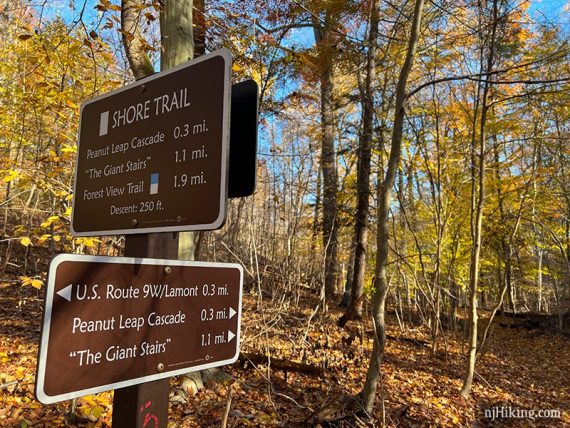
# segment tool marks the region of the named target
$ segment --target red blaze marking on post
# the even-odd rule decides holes
[[[149,411],[148,410],[144,417],[143,424],[143,428],[146,428],[148,424],[152,421],[154,422],[154,428],[158,428],[159,426],[159,420],[157,416]],[[142,405],[139,413],[144,413],[142,412],[152,406],[152,401],[148,401],[143,408],[143,406]]]

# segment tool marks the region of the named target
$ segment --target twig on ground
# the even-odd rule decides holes
[[[19,382],[17,380],[13,381],[7,382],[0,384],[0,390],[2,390],[14,385],[18,384]]]
[[[475,375],[476,375],[482,380],[483,380],[486,385],[490,388],[492,388],[492,387],[488,381],[480,374],[476,371],[475,370]]]
[[[232,390],[230,387],[228,390],[228,394],[224,414],[222,420],[221,428],[226,428],[231,407],[232,401]]]

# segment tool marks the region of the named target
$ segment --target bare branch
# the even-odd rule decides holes
[[[489,72],[481,73],[467,74],[455,76],[449,76],[429,81],[419,85],[408,93],[406,97],[410,98],[427,87],[441,83],[462,80],[472,80],[489,83],[490,81],[486,79],[477,80],[478,77],[488,77],[509,72],[518,69],[527,67],[535,64],[544,62],[548,60],[553,60],[562,58],[567,52],[567,48],[565,46],[564,48],[550,55],[536,60],[506,68],[494,70]],[[519,83],[528,84],[540,84],[549,83],[549,81],[531,80],[507,80],[499,81],[493,80],[492,84],[515,84]],[[570,77],[558,79],[551,80],[552,83],[570,81]]]
[[[140,3],[136,0],[122,0],[121,5],[121,30],[123,42],[128,60],[134,75],[138,79],[142,78],[154,73],[155,71],[147,54],[147,44],[140,31],[139,21],[140,17]]]

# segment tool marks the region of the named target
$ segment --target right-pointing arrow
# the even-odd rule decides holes
[[[229,330],[228,331],[228,342],[229,342],[233,339],[235,338],[235,334]]]
[[[71,301],[72,290],[73,284],[71,284],[57,292],[57,294],[68,301]]]
[[[229,317],[230,319],[238,313],[234,310],[234,309],[230,307],[229,310]]]

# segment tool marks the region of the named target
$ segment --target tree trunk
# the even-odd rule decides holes
[[[535,249],[537,257],[537,284],[538,292],[537,311],[538,313],[542,312],[542,282],[543,284],[542,277],[542,266],[543,252],[541,248],[537,245]]]
[[[338,174],[337,169],[334,135],[333,72],[333,62],[332,58],[333,50],[331,35],[332,22],[331,13],[326,11],[323,25],[315,16],[313,19],[315,39],[320,52],[320,63],[321,119],[321,153],[320,166],[322,171],[323,187],[323,245],[325,252],[325,268],[324,277],[325,299],[330,302],[335,299],[337,294],[336,286],[339,272],[337,264],[338,242],[337,201]]]
[[[350,300],[348,308],[338,324],[342,326],[349,320],[362,318],[362,313],[366,259],[366,251],[368,244],[369,209],[370,189],[370,170],[372,146],[372,137],[374,121],[374,96],[372,84],[375,80],[375,63],[377,46],[379,15],[379,0],[375,0],[372,4],[372,9],[370,15],[370,26],[368,38],[368,50],[366,60],[366,74],[364,84],[361,93],[362,115],[362,131],[360,137],[358,153],[357,188],[357,204],[354,239],[355,244],[354,255],[354,265]]]
[[[192,20],[193,10],[193,0],[166,0],[160,15],[160,27],[162,44],[161,63],[161,69],[164,70],[193,59],[194,55],[194,46]]]
[[[374,335],[373,349],[362,394],[363,406],[366,412],[372,414],[378,381],[380,376],[380,366],[383,355],[386,336],[385,329],[385,305],[388,288],[387,279],[388,243],[389,235],[388,220],[393,186],[400,162],[403,127],[405,115],[406,101],[406,87],[408,78],[411,71],[418,41],[424,3],[424,0],[416,0],[414,9],[412,26],[405,60],[399,75],[396,91],[396,98],[393,127],[392,132],[390,156],[386,173],[384,180],[380,182],[377,188],[378,200],[378,224],[375,290],[373,300],[373,317]]]
[[[470,394],[475,368],[477,345],[478,317],[477,306],[477,289],[479,281],[479,277],[481,242],[483,227],[483,213],[485,193],[485,170],[486,130],[487,114],[489,109],[488,100],[491,83],[492,75],[488,74],[486,81],[482,83],[483,87],[483,92],[481,104],[481,116],[479,130],[477,165],[478,169],[478,176],[476,181],[477,171],[473,170],[472,175],[473,179],[472,216],[472,247],[470,265],[470,297],[468,353],[468,362],[464,379],[464,383],[460,393],[464,398]],[[490,73],[494,63],[494,48],[498,19],[498,0],[493,0],[493,17],[489,50],[485,69],[486,73]],[[476,162],[472,162],[472,167],[474,170]]]
[[[164,70],[171,68],[194,58],[193,17],[193,12],[194,4],[193,0],[166,0],[160,15],[160,25],[162,45],[161,64],[161,69]],[[178,255],[180,260],[194,260],[195,252],[195,234],[192,232],[179,232],[179,246]],[[204,5],[202,1],[201,6],[203,11]],[[203,17],[203,12],[198,14]],[[203,34],[203,30],[198,32]]]
[[[317,177],[315,185],[315,202],[313,215],[312,236],[310,247],[312,254],[316,254],[317,250],[317,241],[320,234],[321,229],[320,220],[321,195],[322,189],[322,171],[320,167],[317,170]]]
[[[508,241],[503,230],[500,234],[500,241],[502,256],[505,266],[504,276],[499,276],[499,287],[506,286],[508,293],[509,310],[514,314],[516,309],[513,291],[512,276],[512,244]],[[494,142],[493,149],[495,164],[494,171],[495,169],[496,189],[500,218],[500,224],[504,226],[507,224],[508,220],[504,205],[504,196],[502,190],[502,178],[500,168],[499,169],[500,159],[498,148],[499,143],[496,140],[495,135],[493,135],[493,140]],[[498,264],[500,272],[500,259]]]
[[[350,302],[351,297],[352,293],[352,284],[354,276],[354,269],[355,247],[355,238],[353,235],[350,250],[349,261],[347,266],[346,279],[343,296],[341,301],[338,306],[346,310]]]
[[[435,213],[434,217],[436,236],[436,248],[435,263],[433,277],[433,288],[435,296],[434,301],[434,307],[432,313],[432,329],[431,333],[432,337],[432,355],[436,356],[438,349],[438,337],[440,328],[441,296],[441,274],[442,248],[445,224],[442,219],[443,213],[441,173],[442,172],[441,159],[439,111],[434,97],[435,117],[435,126],[436,166],[435,177],[432,171],[428,168],[428,174],[430,181],[430,185],[432,196],[435,206]]]

